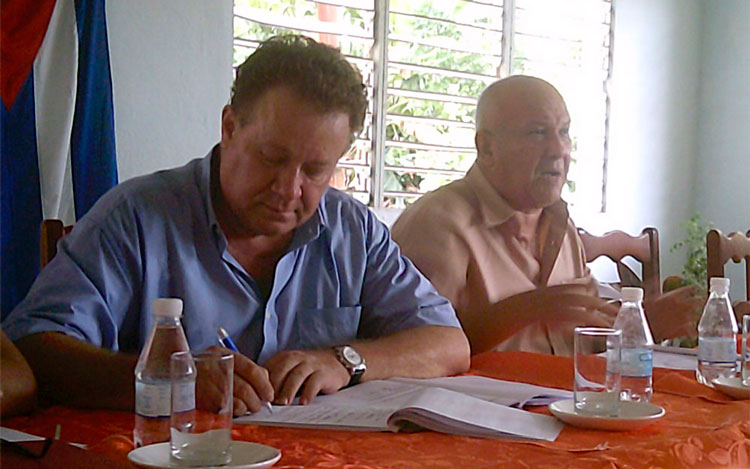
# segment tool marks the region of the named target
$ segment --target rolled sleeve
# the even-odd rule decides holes
[[[114,232],[127,233],[128,229],[122,224],[122,217],[111,215],[101,220],[95,215],[77,224],[72,232],[61,240],[57,254],[38,276],[24,300],[13,310],[3,324],[3,328],[12,340],[17,340],[25,336],[42,332],[59,332],[94,345],[118,351],[118,336],[132,293],[133,268],[127,265],[132,256],[125,241],[115,242]]]
[[[428,325],[447,326],[461,328],[453,308],[447,299],[439,295],[433,286],[416,268],[410,260],[401,255],[399,247],[391,238],[388,229],[371,212],[367,219],[367,265],[362,294],[364,314],[360,328],[360,336],[366,338],[393,333],[405,329]]]

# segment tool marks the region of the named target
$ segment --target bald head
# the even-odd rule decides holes
[[[476,113],[476,132],[477,162],[484,175],[506,201],[516,210],[529,211],[539,210],[559,200],[570,162],[571,141],[568,132],[570,120],[566,105],[560,93],[548,82],[535,77],[516,75],[497,81],[484,90],[478,102]]]
[[[476,130],[492,130],[515,118],[518,111],[522,111],[537,107],[551,101],[558,101],[565,107],[564,100],[558,91],[549,83],[544,80],[534,77],[522,75],[515,75],[494,82],[483,91],[479,99],[476,110]]]

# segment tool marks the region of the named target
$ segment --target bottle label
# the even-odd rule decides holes
[[[172,396],[173,412],[183,412],[195,409],[195,387],[196,383],[194,379],[178,382],[173,386],[172,391],[175,394]]]
[[[699,361],[707,362],[726,363],[735,363],[737,358],[736,353],[736,343],[734,339],[722,337],[699,337]]]
[[[138,415],[149,417],[168,417],[170,414],[171,382],[151,383],[146,383],[136,380],[135,389],[136,398],[135,401],[135,410]]]
[[[621,374],[625,377],[647,377],[652,375],[653,359],[653,352],[649,349],[622,349],[621,354]]]

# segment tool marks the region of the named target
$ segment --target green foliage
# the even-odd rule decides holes
[[[705,295],[707,282],[706,273],[707,264],[706,253],[706,233],[714,227],[710,221],[705,224],[701,223],[701,214],[696,212],[689,220],[682,225],[686,232],[686,237],[676,243],[671,247],[670,252],[673,252],[684,249],[686,256],[686,260],[681,273],[682,279],[686,285],[697,285]]]
[[[438,99],[422,99],[411,94],[388,93],[385,105],[388,118],[386,124],[386,140],[390,142],[384,152],[385,164],[398,169],[384,171],[382,180],[384,191],[414,194],[415,197],[388,197],[384,204],[403,207],[417,198],[418,194],[434,189],[458,177],[456,172],[468,170],[476,155],[468,149],[473,147],[474,104],[446,101],[445,96],[477,98],[486,85],[485,80],[465,75],[455,76],[451,71],[473,73],[486,76],[496,76],[499,64],[499,52],[502,36],[500,30],[502,19],[495,9],[479,3],[457,0],[391,0],[391,10],[404,13],[389,15],[389,31],[393,38],[388,43],[388,59],[391,64],[387,72],[388,88],[397,90],[432,93]],[[247,7],[283,17],[318,20],[318,6],[316,2],[297,0],[235,0],[235,9]],[[237,18],[234,23],[234,36],[260,41],[276,35],[295,31]],[[362,32],[372,31],[372,12],[348,7],[338,7],[338,22]],[[346,55],[370,59],[372,42],[364,38],[341,36],[340,43],[341,51]],[[344,184],[344,189],[352,189],[361,181],[352,168],[347,168],[338,184]],[[244,61],[251,51],[240,45],[234,51],[235,67]],[[514,73],[523,73],[526,59],[514,58]],[[477,52],[464,52],[451,50],[454,46],[470,44]],[[435,150],[404,145],[421,143],[444,146]],[[427,172],[411,168],[426,168],[455,171],[451,173]],[[361,69],[365,80],[371,83],[370,70]],[[568,180],[568,191],[575,192],[575,183]],[[423,123],[413,117],[441,120]],[[409,64],[435,68],[416,70]],[[403,41],[395,38],[409,38]]]

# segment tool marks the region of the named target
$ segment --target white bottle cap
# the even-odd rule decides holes
[[[643,297],[643,289],[638,287],[624,287],[621,289],[622,299],[625,302],[638,302],[642,301]]]
[[[710,280],[710,290],[720,292],[728,292],[730,284],[730,279],[722,277],[712,277]]]
[[[182,316],[183,302],[180,298],[158,298],[153,301],[152,307],[154,316],[169,317],[178,317]]]

